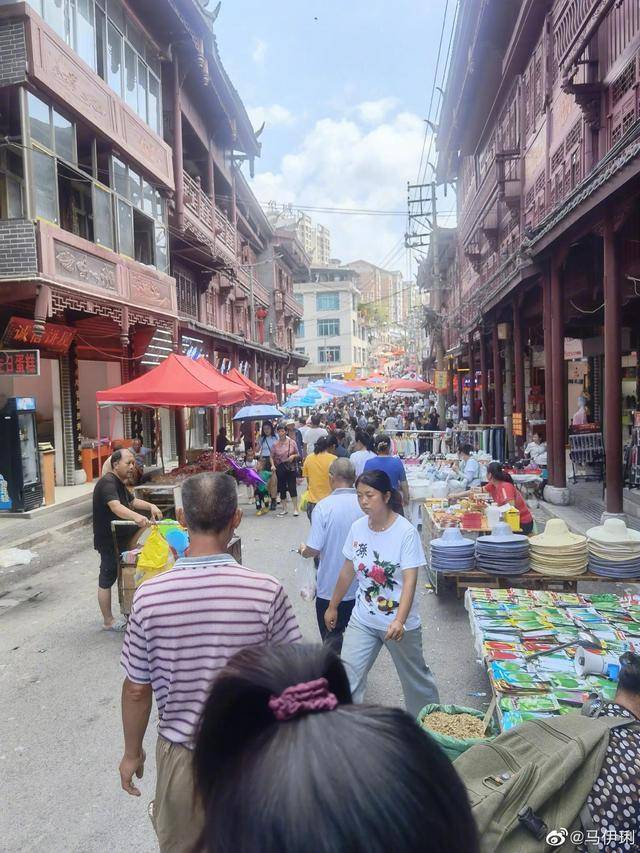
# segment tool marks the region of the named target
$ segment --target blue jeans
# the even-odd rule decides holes
[[[354,703],[363,703],[368,674],[384,644],[389,650],[402,685],[406,709],[411,716],[416,717],[424,706],[430,703],[439,703],[439,695],[435,680],[423,657],[421,628],[405,631],[402,641],[384,641],[386,631],[373,629],[365,625],[352,615],[345,633],[341,657],[347,671]]]

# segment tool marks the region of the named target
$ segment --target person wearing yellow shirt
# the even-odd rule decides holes
[[[325,437],[319,437],[314,446],[314,451],[305,458],[303,465],[302,474],[307,480],[308,500],[306,510],[309,521],[314,508],[317,503],[332,493],[329,474],[329,468],[336,457],[329,449],[329,440]]]

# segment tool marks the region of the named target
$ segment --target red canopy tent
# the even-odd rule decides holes
[[[112,405],[161,408],[214,407],[214,436],[217,432],[217,407],[248,401],[250,395],[248,389],[228,379],[213,368],[209,369],[201,363],[190,358],[172,353],[164,361],[144,375],[122,385],[96,393],[98,428],[100,433],[100,407]],[[98,460],[101,467],[100,438],[98,434]]]
[[[116,404],[133,406],[174,407],[223,406],[246,401],[249,397],[249,392],[236,383],[229,380],[214,369],[209,370],[201,363],[185,356],[170,354],[164,361],[147,373],[123,385],[97,392],[96,397],[98,405]]]
[[[388,384],[388,389],[390,392],[397,391],[406,391],[420,393],[426,393],[434,390],[434,386],[431,384],[418,379],[413,380],[409,379],[393,379]]]
[[[244,386],[250,391],[250,400],[252,403],[267,404],[277,404],[277,397],[275,393],[266,390],[262,388],[235,368],[233,368],[224,376],[239,384]]]

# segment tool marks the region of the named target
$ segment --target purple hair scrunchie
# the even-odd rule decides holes
[[[267,705],[277,720],[282,721],[290,720],[304,713],[334,710],[339,704],[336,696],[328,688],[328,682],[325,677],[314,680],[293,685],[287,688],[278,696],[271,696]]]

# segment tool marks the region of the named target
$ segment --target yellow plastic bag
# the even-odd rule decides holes
[[[157,526],[154,526],[144,544],[137,561],[135,578],[136,588],[145,581],[171,568],[176,563],[169,545]]]
[[[303,494],[301,495],[299,505],[301,511],[305,512],[309,501],[309,491],[305,490]]]

